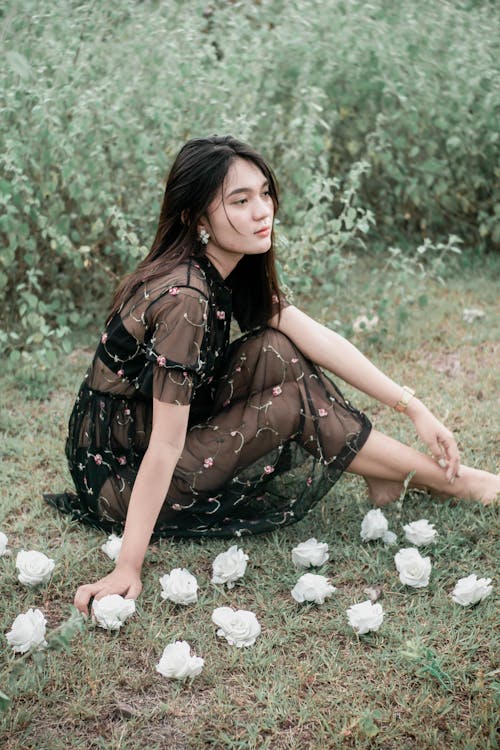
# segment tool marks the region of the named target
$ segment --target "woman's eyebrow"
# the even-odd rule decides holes
[[[226,197],[228,198],[233,195],[235,194],[252,192],[253,189],[248,187],[240,187],[233,190],[229,193],[228,193]],[[261,189],[268,187],[269,183],[266,179],[262,184]]]

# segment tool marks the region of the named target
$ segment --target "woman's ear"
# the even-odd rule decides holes
[[[181,213],[181,222],[186,226],[190,225],[189,224],[189,212],[187,209],[183,209]]]

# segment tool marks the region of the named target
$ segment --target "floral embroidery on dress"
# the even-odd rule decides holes
[[[265,531],[298,521],[330,490],[367,438],[371,427],[366,417],[346,403],[336,385],[297,349],[291,340],[273,328],[264,327],[247,332],[231,342],[232,291],[206,257],[180,265],[172,273],[143,285],[108,323],[100,339],[92,365],[76,399],[69,426],[66,450],[71,472],[78,494],[64,493],[54,504],[75,518],[108,531],[122,531],[133,484],[148,445],[152,427],[153,397],[165,403],[190,405],[186,443],[155,527],[155,535],[168,537],[231,536]]]

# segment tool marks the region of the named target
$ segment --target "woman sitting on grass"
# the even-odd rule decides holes
[[[364,476],[373,502],[383,505],[398,496],[408,474],[413,473],[410,486],[489,504],[500,492],[500,476],[461,465],[454,436],[411,391],[385,376],[349,342],[285,301],[278,284],[273,246],[273,223],[278,207],[277,184],[265,160],[247,145],[228,136],[191,140],[181,149],[169,174],[156,235],[150,253],[120,285],[93,361],[80,390],[70,420],[66,451],[77,492],[47,497],[48,501],[80,520],[107,531],[124,531],[122,549],[114,571],[97,582],[78,587],[74,604],[85,613],[91,598],[117,593],[133,599],[141,592],[141,567],[151,536],[182,537],[225,537],[265,531],[299,521],[330,489],[345,470]],[[373,398],[409,416],[431,455],[423,454],[371,428],[368,417],[354,408],[320,368],[325,368]],[[245,334],[230,343],[230,324],[233,316]]]

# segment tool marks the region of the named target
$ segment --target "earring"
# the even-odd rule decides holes
[[[208,232],[203,228],[201,228],[198,235],[199,239],[203,245],[207,245],[210,238],[210,236]]]

